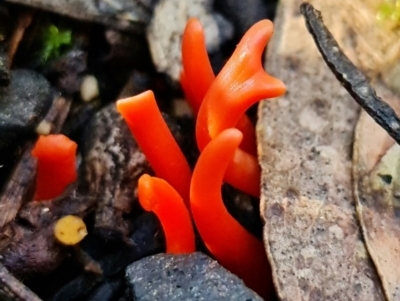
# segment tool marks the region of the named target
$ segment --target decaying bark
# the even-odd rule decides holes
[[[1,193],[0,198],[0,229],[14,219],[22,205],[33,198],[34,187],[36,176],[36,159],[31,156],[30,152],[33,145],[29,145],[13,172],[5,188]]]
[[[301,1],[284,0],[280,3],[275,24],[275,32],[268,49],[266,70],[287,84],[288,93],[278,100],[264,101],[259,108],[259,122],[257,126],[259,146],[259,159],[262,169],[262,185],[261,212],[265,221],[264,239],[279,297],[283,300],[384,300],[380,281],[362,239],[352,194],[351,163],[351,148],[354,130],[359,110],[357,105],[324,63],[308,31],[299,10]],[[346,52],[354,56],[354,40],[348,18],[335,13],[345,10],[346,1],[330,1],[315,0],[311,2],[322,12],[324,20]]]
[[[400,146],[366,113],[362,111],[356,130],[353,154],[353,169],[355,192],[358,213],[367,247],[378,271],[388,300],[400,300],[400,271],[396,268],[400,263]],[[400,115],[400,98],[395,96],[380,84],[377,88],[378,94],[394,109],[396,113]]]

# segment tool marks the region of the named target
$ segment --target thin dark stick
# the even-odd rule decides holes
[[[365,111],[400,145],[400,120],[392,108],[380,98],[376,95],[376,91],[372,87],[365,76],[348,58],[342,51],[331,33],[324,24],[320,12],[314,8],[310,3],[302,3],[300,7],[300,11],[305,17],[307,27],[313,38],[319,50],[328,66],[348,92]]]

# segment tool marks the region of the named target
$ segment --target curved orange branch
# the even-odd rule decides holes
[[[190,216],[188,209],[186,208],[182,198],[175,189],[164,180],[144,174],[139,178],[138,185],[138,192],[139,200],[143,208],[147,211],[151,211],[156,214],[162,225],[166,239],[167,253],[181,254],[184,253],[191,253],[196,251],[195,244],[195,238]]]
[[[243,37],[233,54],[216,78],[206,94],[199,112],[198,117],[196,131],[196,136],[200,150],[203,149],[208,142],[222,131],[227,128],[235,127],[241,117],[250,106],[262,99],[276,97],[282,95],[285,91],[285,86],[281,81],[271,76],[264,71],[261,57],[264,49],[273,32],[273,26],[271,21],[267,20],[261,20],[250,28]]]
[[[186,25],[182,41],[182,55],[183,71],[181,75],[180,81],[186,97],[195,115],[197,115],[204,98],[207,92],[215,78],[206,48],[204,32],[203,28],[199,20],[195,18],[191,18]],[[247,152],[254,155],[257,155],[256,144],[255,129],[249,118],[245,114],[240,118],[240,122],[235,126],[243,133],[244,137],[240,147]]]
[[[185,93],[188,98],[188,101],[196,115],[199,109],[204,97],[212,83],[215,77],[212,68],[208,55],[205,42],[204,30],[199,20],[195,18],[190,18],[187,23],[183,34],[182,43],[182,61],[184,73],[183,87]],[[182,82],[182,76],[181,78],[181,84]]]
[[[190,192],[192,213],[195,223],[204,242],[209,250],[221,264],[244,280],[246,284],[264,297],[267,297],[272,288],[271,273],[262,242],[253,236],[236,221],[228,212],[223,203],[221,193],[222,180],[226,170],[231,161],[242,139],[242,135],[237,129],[227,129],[212,140],[204,149],[199,158],[193,173]]]
[[[183,154],[165,122],[159,110],[152,91],[147,91],[133,97],[117,101],[117,109],[122,115],[135,138],[157,176],[165,180],[175,188],[184,200],[189,209],[189,191],[190,187],[191,171],[186,159]]]

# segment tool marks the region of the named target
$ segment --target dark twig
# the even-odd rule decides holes
[[[28,301],[41,301],[41,299],[12,275],[1,263],[0,265],[0,300],[5,300]]]
[[[380,98],[376,95],[376,91],[372,87],[365,76],[348,58],[342,51],[331,33],[324,24],[320,12],[314,8],[310,3],[301,3],[300,10],[306,20],[306,24],[309,31],[313,37],[318,48],[328,66],[349,93],[366,112],[400,145],[400,120],[392,108]]]

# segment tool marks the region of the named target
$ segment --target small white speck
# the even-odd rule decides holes
[[[85,76],[81,84],[80,90],[81,98],[84,102],[88,102],[98,97],[99,95],[99,90],[97,78],[92,75],[88,75],[86,76]]]
[[[46,213],[50,211],[50,209],[46,207],[42,209],[42,213]]]
[[[329,232],[333,234],[336,238],[340,240],[344,238],[344,234],[342,229],[337,225],[332,225],[334,226],[330,226],[328,230],[329,230]]]
[[[41,135],[45,135],[46,136],[50,134],[52,128],[52,124],[49,122],[45,120],[42,120],[36,128],[36,130],[37,134]]]
[[[394,121],[391,125],[392,129],[396,130],[399,129],[399,124],[395,122]]]
[[[358,88],[359,93],[364,96],[367,96],[369,92],[369,91],[368,87],[364,86],[362,86]]]

